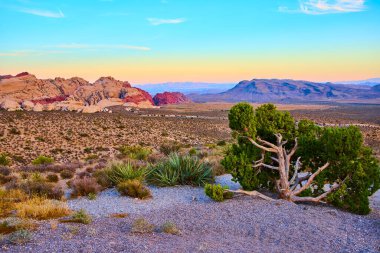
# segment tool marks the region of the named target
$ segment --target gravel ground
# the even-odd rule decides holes
[[[84,208],[95,216],[94,222],[90,225],[68,224],[59,224],[58,228],[52,230],[48,222],[43,222],[40,228],[35,232],[32,242],[18,246],[4,245],[2,251],[7,252],[166,252],[326,252],[380,252],[380,213],[377,208],[370,215],[364,216],[355,215],[322,205],[298,205],[281,200],[277,200],[272,202],[246,196],[236,198],[220,203],[210,201],[203,193],[203,189],[187,187],[174,187],[172,188],[152,188],[154,199],[145,201],[140,201],[120,197],[112,190],[102,193],[96,200],[92,201],[81,199],[69,201],[69,205],[74,209]],[[149,234],[131,234],[131,227],[134,220],[142,216],[157,227],[156,232]],[[162,233],[159,228],[165,221],[173,221],[183,233],[179,236]],[[108,218],[109,213],[126,212],[130,215],[125,218]],[[219,183],[230,184],[233,189],[239,186],[229,181],[228,175],[217,179]]]

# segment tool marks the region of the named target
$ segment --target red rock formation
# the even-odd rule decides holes
[[[147,92],[139,88],[134,87],[135,88],[131,88],[135,90],[134,92],[128,92],[124,98],[123,99],[124,102],[129,103],[127,102],[138,104],[144,101],[147,101],[154,105],[154,103],[151,95]]]
[[[191,102],[183,93],[177,92],[165,92],[163,93],[159,93],[154,96],[153,100],[155,105],[160,106],[160,105],[173,104],[179,104],[184,103]]]

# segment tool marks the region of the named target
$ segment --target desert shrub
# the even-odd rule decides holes
[[[89,161],[94,160],[99,158],[100,157],[96,154],[92,154],[88,155],[85,159],[87,161]]]
[[[233,197],[233,194],[234,193],[225,191],[226,190],[228,190],[228,186],[221,186],[220,184],[214,185],[216,184],[206,184],[204,189],[206,195],[215,201],[220,202],[224,201],[225,199],[229,199]]]
[[[71,195],[73,197],[83,196],[87,196],[91,193],[96,195],[101,189],[101,187],[97,182],[95,178],[89,177],[85,177],[83,178],[77,178],[73,180],[70,187],[74,190],[73,191]]]
[[[66,219],[66,218],[60,220],[60,222],[67,223],[76,223],[89,224],[92,222],[92,218],[84,209],[80,209],[82,210],[77,211],[70,217]]]
[[[46,176],[46,180],[49,182],[58,182],[59,180],[59,179],[58,175],[54,174],[49,174]]]
[[[121,195],[142,199],[146,199],[151,197],[151,193],[149,189],[145,186],[144,186],[142,182],[136,179],[132,179],[134,180],[128,180],[120,182],[116,187],[118,191]]]
[[[89,200],[96,200],[97,196],[96,193],[89,193],[87,197]]]
[[[0,220],[0,234],[7,234],[12,233],[19,230],[26,230],[35,229],[37,226],[38,225],[34,222],[30,220],[26,219],[22,219],[15,217],[10,217]]]
[[[6,166],[10,165],[11,161],[11,159],[4,153],[0,153],[0,166]]]
[[[98,184],[104,188],[109,188],[113,186],[113,184],[108,175],[108,170],[102,169],[103,170],[98,170],[93,173],[93,176],[96,180]]]
[[[191,148],[188,153],[189,153],[190,156],[194,156],[198,153],[197,152],[195,148]]]
[[[0,185],[2,184],[6,184],[11,182],[12,181],[17,181],[17,177],[15,176],[10,175],[6,176],[5,176],[1,174],[0,175]]]
[[[127,180],[131,180],[136,179],[141,181],[145,178],[146,170],[142,168],[136,168],[129,162],[113,162],[107,169],[107,174],[109,178],[113,185],[116,185],[121,182]]]
[[[275,191],[275,183],[279,175],[273,170],[252,166],[252,161],[260,160],[262,151],[245,138],[248,136],[254,139],[258,137],[268,142],[275,143],[276,139],[275,134],[280,133],[287,142],[284,147],[290,150],[294,145],[295,138],[298,137],[298,147],[295,157],[301,157],[302,167],[299,173],[313,173],[328,161],[330,165],[314,179],[309,189],[303,192],[303,195],[309,195],[315,197],[325,193],[325,185],[332,185],[336,182],[340,183],[340,188],[325,198],[331,204],[358,214],[365,214],[370,211],[368,197],[380,188],[380,167],[370,148],[364,146],[362,134],[357,127],[320,127],[307,120],[302,120],[297,125],[288,112],[279,112],[273,104],[262,105],[255,110],[246,108],[250,105],[239,103],[232,108],[229,114],[230,126],[237,141],[227,151],[222,163],[226,170],[232,174],[234,180],[239,182],[245,190],[250,190],[264,188]],[[269,153],[264,156],[264,163],[274,166],[278,166],[276,162],[271,159]],[[294,173],[293,166],[289,178]]]
[[[38,157],[32,161],[32,164],[35,165],[41,165],[52,164],[54,161],[54,159],[50,157],[42,156],[42,155]]]
[[[224,140],[219,141],[217,142],[217,146],[224,146],[228,143]]]
[[[40,181],[27,180],[27,181],[21,183],[18,187],[30,196],[35,196],[46,197],[50,199],[55,199],[59,200],[63,197],[64,193],[60,187],[48,182]]]
[[[134,233],[142,233],[140,234],[146,233],[150,233],[154,232],[155,226],[143,218],[138,218],[140,219],[135,220],[132,225],[131,232]]]
[[[45,178],[40,174],[42,173],[36,172],[32,173],[30,176],[30,180],[32,180],[34,182],[45,182]]]
[[[20,189],[16,189],[6,190],[0,188],[0,208],[1,212],[0,213],[0,217],[5,217],[12,213],[12,212],[15,208],[15,204],[19,202],[27,200],[28,196],[22,191]]]
[[[32,239],[32,234],[27,230],[19,230],[10,234],[7,239],[10,243],[15,244],[24,244],[31,241]]]
[[[175,153],[179,152],[180,148],[181,150],[181,145],[178,143],[165,143],[167,144],[162,144],[160,147],[160,152],[166,155],[170,155],[171,153]]]
[[[74,177],[74,172],[73,172],[69,170],[62,170],[60,173],[61,178],[64,179],[70,179]]]
[[[8,167],[0,166],[0,174],[4,176],[9,176],[11,173],[11,171]],[[0,162],[1,164],[1,160]]]
[[[147,160],[148,156],[151,154],[152,150],[149,148],[143,147],[139,145],[131,146],[124,145],[118,148],[122,156],[127,157],[131,159],[143,160]]]
[[[148,171],[146,180],[150,183],[159,186],[189,185],[196,186],[202,186],[206,183],[212,182],[213,180],[212,169],[210,164],[202,162],[195,157],[185,156],[181,156],[176,153],[171,153],[168,158],[168,159],[150,167]]]
[[[69,163],[67,164],[61,164],[63,165],[55,164],[47,164],[35,165],[31,165],[23,166],[19,167],[19,170],[25,172],[48,172],[59,173],[64,170],[68,170],[73,172],[82,167],[82,164],[80,163]]]
[[[48,199],[41,197],[32,197],[34,198],[16,204],[17,216],[21,218],[29,218],[42,220],[58,218],[70,214],[70,211],[66,203],[60,201]]]
[[[16,129],[18,128],[13,127],[10,129],[10,133],[16,135],[20,135],[21,134],[20,130]]]
[[[167,222],[164,223],[161,227],[161,231],[165,233],[176,235],[181,235],[181,232],[177,227],[175,223],[167,221]]]

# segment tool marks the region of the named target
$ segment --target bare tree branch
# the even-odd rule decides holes
[[[263,166],[263,167],[275,170],[279,170],[279,167],[273,166],[263,163],[259,163],[254,165],[253,164],[253,168],[255,168]]]
[[[327,163],[322,166],[323,167],[318,168],[318,170],[310,176],[308,180],[305,185],[304,185],[299,189],[292,193],[295,195],[297,195],[299,194],[303,191],[307,189],[311,184],[316,176],[319,174],[330,165],[329,164],[327,161]]]
[[[320,201],[329,195],[329,194],[339,188],[342,184],[337,184],[336,182],[330,189],[324,193],[316,197],[304,197],[292,196],[292,200],[295,202],[322,202]]]
[[[251,196],[257,196],[265,200],[274,201],[274,199],[267,196],[259,192],[255,191],[247,191],[239,189],[240,190],[225,190],[226,192],[230,192],[239,194],[243,194]]]
[[[277,152],[277,149],[273,148],[266,147],[259,144],[251,138],[250,137],[246,137],[252,144],[259,148],[268,152],[275,153]]]
[[[289,159],[291,159],[291,158],[294,154],[296,151],[298,147],[298,139],[296,136],[295,140],[295,144],[294,146],[288,154]]]

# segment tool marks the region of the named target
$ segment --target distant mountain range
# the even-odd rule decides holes
[[[361,85],[374,86],[380,84],[380,78],[372,78],[370,79],[354,81],[348,81],[338,82],[341,84],[350,84]]]
[[[347,102],[370,103],[380,104],[380,85],[372,86],[348,84],[320,83],[305,81],[299,81],[287,79],[254,79],[250,81],[247,80],[239,82],[236,86],[224,92],[216,94],[190,94],[189,96],[193,101],[198,102],[222,101],[231,102],[245,101],[254,102],[280,102],[284,103],[305,102]]]
[[[153,96],[158,93],[167,92],[180,92],[186,94],[196,93],[199,94],[214,94],[222,92],[228,90],[236,85],[232,83],[217,83],[195,82],[168,82],[166,83],[148,84],[144,84],[136,85],[134,86],[143,89],[148,92]]]

